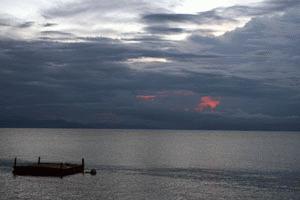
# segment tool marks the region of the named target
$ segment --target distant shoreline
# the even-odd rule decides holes
[[[77,129],[96,130],[151,130],[155,131],[159,130],[164,131],[219,131],[241,132],[285,132],[299,132],[300,134],[300,130],[272,130],[264,129],[266,130],[256,129],[258,130],[252,129],[245,129],[241,130],[235,129],[179,129],[163,128],[159,129],[151,128],[104,128],[98,127],[100,128],[94,127],[1,127],[0,125],[0,130],[3,129],[63,129],[61,130],[70,129]]]

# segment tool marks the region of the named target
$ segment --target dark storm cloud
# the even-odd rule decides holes
[[[146,48],[139,45],[125,44],[118,40],[104,39],[99,39],[93,42],[79,43],[31,42],[9,41],[1,41],[1,49],[5,49],[6,57],[1,57],[1,75],[0,86],[2,93],[0,101],[1,119],[9,118],[13,120],[26,119],[32,120],[37,119],[48,121],[48,125],[64,124],[53,120],[61,119],[79,123],[71,126],[146,128],[187,128],[228,129],[232,127],[244,129],[272,129],[267,124],[280,123],[283,127],[292,129],[296,127],[295,122],[300,114],[295,107],[299,107],[298,103],[299,97],[294,96],[297,90],[290,88],[283,88],[267,85],[260,81],[232,76],[219,75],[201,72],[197,73],[187,71],[183,74],[168,74],[157,72],[130,69],[124,61],[128,58],[142,56],[167,55],[175,60],[179,54],[171,53],[161,49],[154,53]],[[206,95],[219,97],[223,107],[216,113],[195,113],[194,109],[200,98]],[[192,96],[170,97],[151,102],[140,102],[136,100],[136,96],[157,93],[161,91],[179,91],[191,91],[196,94]],[[254,122],[262,121],[252,128],[255,123],[249,123],[249,117]],[[164,68],[164,64],[160,64],[160,68]],[[181,68],[187,68],[185,63]],[[180,65],[180,62],[172,64]],[[285,106],[281,105],[285,101]],[[287,119],[291,119],[288,124]],[[255,113],[263,113],[259,115]]]
[[[267,1],[263,9],[238,7],[228,8],[226,17],[219,18],[214,15],[220,15],[217,10],[202,13],[202,19],[198,15],[185,15],[159,14],[145,15],[144,20],[148,23],[147,32],[155,35],[138,34],[131,39],[134,43],[100,37],[79,37],[74,33],[58,31],[40,31],[41,39],[37,41],[0,40],[0,126],[21,124],[35,126],[58,126],[122,128],[170,128],[193,129],[234,129],[299,130],[300,111],[299,68],[300,59],[299,55],[300,49],[299,9],[297,1]],[[169,22],[191,23],[209,23],[216,21],[229,20],[240,13],[256,16],[244,27],[228,33],[220,37],[205,37],[194,32],[186,41],[172,41],[164,40],[159,36],[185,31],[179,26],[171,26]],[[221,102],[214,113],[207,110],[200,112],[194,111],[203,96],[209,96]],[[179,94],[182,90],[194,95],[167,95],[162,98],[154,98],[150,101],[140,101],[137,97],[167,94]],[[283,15],[259,16],[281,9],[287,9]],[[141,62],[146,58],[160,58],[169,62]],[[77,39],[82,42],[57,42],[57,38]],[[75,5],[65,15],[73,15],[77,9]],[[78,13],[93,9],[87,5],[82,5],[87,7]],[[63,13],[51,13],[59,16],[63,16]],[[136,59],[140,62],[128,62]]]

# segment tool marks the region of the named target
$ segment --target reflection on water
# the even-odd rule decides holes
[[[211,131],[169,131],[127,130],[35,129],[0,129],[0,193],[1,199],[279,199],[300,199],[300,159],[298,155],[300,144],[300,134],[284,132],[233,132]],[[69,161],[80,162],[81,157],[85,157],[87,166],[99,169],[97,176],[81,175],[70,176],[62,179],[29,177],[13,177],[11,173],[12,160],[17,155],[23,162],[35,161],[39,155],[44,159],[54,161]]]

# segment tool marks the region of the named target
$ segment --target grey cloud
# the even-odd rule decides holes
[[[217,13],[222,14],[229,17],[248,17],[246,16],[254,17],[271,14],[273,14],[277,12],[283,12],[289,9],[296,7],[300,5],[300,2],[296,0],[290,0],[286,1],[282,0],[266,0],[262,2],[252,6],[243,6],[239,5],[223,8],[216,8],[215,11]]]
[[[272,10],[276,10],[281,11],[286,9],[296,7],[294,6],[299,6],[300,4],[300,2],[297,0],[266,0],[264,4],[265,4],[268,9]]]
[[[48,35],[56,34],[63,35],[74,35],[71,33],[60,31],[41,31],[41,34]]]
[[[35,23],[36,22],[28,21],[30,22],[25,22],[17,25],[18,28],[27,28],[32,27]]]
[[[40,33],[41,35],[50,36],[64,36],[75,37],[75,35],[71,33],[67,32],[59,31],[41,31]]]
[[[59,24],[55,23],[46,23],[42,25],[45,27],[50,27],[57,26]]]
[[[5,15],[1,14],[3,15],[0,15],[0,26],[12,26],[13,24],[13,20],[11,16]]]
[[[4,15],[0,16],[0,28],[1,26],[4,27],[21,28],[21,29],[25,28],[29,28],[33,26],[35,23],[36,22],[30,21],[25,21],[25,22],[21,20],[13,18],[14,17],[7,15],[2,16]]]
[[[6,26],[10,26],[10,24],[6,22],[2,21],[0,21],[0,26],[4,26],[5,27]]]
[[[198,14],[176,14],[168,13],[148,14],[143,16],[143,20],[147,23],[153,24],[168,23],[172,22],[185,23],[209,24],[212,23],[220,23],[236,21],[234,18],[228,18],[228,17],[217,14],[215,10],[211,10],[211,11],[202,12]]]
[[[244,6],[238,5],[229,7],[221,8],[217,8],[209,11],[201,12],[197,14],[181,14],[165,13],[161,13],[147,14],[143,16],[143,20],[148,23],[166,23],[171,22],[188,23],[207,24],[214,23],[214,24],[226,22],[234,22],[236,17],[259,16],[264,15],[271,14],[275,12],[282,12],[286,10],[300,5],[300,2],[297,0],[290,0],[286,1],[282,0],[267,0],[255,6]]]
[[[280,12],[284,12],[288,9],[294,8],[300,5],[300,2],[296,0],[290,0],[286,1],[282,0],[268,0],[263,2],[256,5],[251,6],[247,6],[239,5],[229,7],[221,8],[216,8],[209,11],[201,12],[197,14],[188,14],[166,13],[154,13],[146,14],[142,16],[142,20],[148,27],[145,28],[146,31],[153,32],[151,27],[162,27],[169,26],[176,23],[176,27],[180,28],[180,24],[195,24],[206,25],[227,23],[234,22],[238,22],[237,18],[242,17],[255,17],[264,16]],[[182,29],[179,31],[188,33],[190,31]]]
[[[270,84],[275,84],[289,86],[293,87],[299,83],[295,78],[300,76],[298,68],[299,61],[298,53],[300,52],[299,45],[300,42],[298,36],[300,31],[297,24],[299,19],[298,12],[299,8],[292,8],[287,11],[285,15],[268,17],[257,17],[253,19],[244,27],[228,33],[218,38],[209,38],[193,34],[181,48],[188,48],[189,51],[213,53],[220,56],[220,59],[216,59],[212,62],[200,61],[194,61],[205,66],[209,69],[215,69],[217,73],[227,73],[255,79],[263,79]],[[201,71],[206,70],[204,66]]]
[[[180,14],[162,13],[158,13],[156,14],[147,14],[143,16],[143,20],[144,20],[149,23],[167,22],[186,22],[193,21],[196,16],[197,18],[197,15],[189,14]]]
[[[150,19],[147,31],[154,34],[138,34],[130,40],[138,43],[129,43],[119,40],[97,37],[79,37],[72,33],[56,31],[41,31],[41,36],[50,39],[34,41],[0,40],[0,126],[17,123],[22,124],[26,123],[36,126],[42,119],[45,126],[128,128],[171,128],[194,129],[232,129],[299,130],[300,109],[299,68],[299,11],[295,1],[270,1],[268,9],[256,11],[241,7],[230,10],[229,18],[243,12],[249,15],[258,15],[244,27],[228,33],[221,37],[205,37],[194,32],[186,41],[171,41],[163,40],[160,35],[183,31],[179,26],[171,26],[169,22],[187,23],[194,20],[195,15],[174,16],[159,16],[164,18],[161,22],[167,23],[167,26],[162,26],[157,19]],[[220,99],[221,103],[214,113],[208,111],[196,112],[195,108],[202,96],[212,96]],[[183,91],[193,92],[192,96],[170,96],[146,102],[136,98],[137,95],[154,95],[164,91]],[[171,60],[166,63],[128,63],[128,58],[155,57]],[[53,36],[78,39],[83,42],[71,43],[52,42]],[[284,15],[260,16],[260,13],[271,12],[265,10],[279,10],[279,7],[286,9]],[[213,18],[219,11],[202,14],[210,20],[227,20],[227,18]]]
[[[299,101],[298,90],[294,88],[279,87],[266,84],[262,81],[220,74],[197,72],[190,71],[189,68],[199,66],[195,60],[205,60],[213,63],[216,57],[205,58],[198,54],[171,51],[158,48],[154,51],[138,44],[125,44],[121,41],[104,38],[98,38],[89,42],[77,43],[37,42],[1,41],[1,48],[6,50],[7,57],[0,57],[1,66],[0,73],[0,88],[2,92],[0,100],[0,121],[11,120],[31,121],[29,124],[34,124],[34,120],[48,120],[48,126],[55,123],[61,126],[62,122],[54,121],[58,119],[71,122],[71,126],[142,128],[182,128],[195,129],[199,128],[216,129],[228,129],[232,126],[236,129],[273,129],[277,124],[281,124],[284,129],[297,129],[296,121],[299,117]],[[161,56],[166,56],[174,61],[170,64],[177,68],[183,70],[180,74],[164,73],[157,71],[132,70],[124,61],[129,58],[141,57],[140,56],[150,57]],[[137,94],[149,95],[166,90],[174,91],[183,90],[192,91],[196,95],[185,97],[170,97],[150,102],[141,102],[136,99]],[[221,97],[221,106],[217,109],[217,113],[195,113],[194,108],[199,101],[200,97],[207,95]],[[169,64],[159,64],[161,70]],[[252,119],[253,123],[248,122],[250,116]],[[186,62],[188,58],[194,62]],[[288,116],[295,116],[292,120]],[[243,113],[237,116],[236,112]],[[282,105],[283,100],[287,103]]]
[[[144,29],[148,32],[156,34],[161,34],[176,33],[181,33],[186,32],[186,30],[181,28],[168,27],[162,26],[149,26]]]
[[[116,11],[121,12],[130,12],[134,11],[135,13],[148,12],[156,10],[161,10],[161,11],[165,10],[162,5],[169,4],[168,0],[164,0],[159,2],[160,3],[155,2],[151,2],[143,0],[114,0],[108,1],[100,0],[86,0],[84,1],[74,2],[63,4],[45,11],[44,16],[48,18],[65,17],[70,17],[83,14],[90,14],[92,13],[98,16],[103,16],[103,13],[116,12]],[[116,18],[112,17],[109,19],[113,20]],[[126,10],[123,8],[126,7]]]
[[[81,0],[76,2],[62,3],[43,11],[42,14],[46,19],[50,19],[54,22],[56,18],[65,19],[61,22],[62,26],[66,23],[73,25],[69,30],[65,29],[65,31],[74,32],[81,37],[84,36],[99,36],[110,37],[114,36],[123,37],[127,34],[131,34],[139,29],[141,25],[139,21],[139,15],[143,13],[152,12],[166,12],[165,6],[166,8],[170,4],[171,0],[164,0],[156,2],[152,2],[144,0],[114,0],[110,1],[98,0]],[[85,26],[93,26],[93,30],[86,30]],[[124,24],[128,25],[129,29],[124,29]],[[106,28],[108,24],[109,28]]]

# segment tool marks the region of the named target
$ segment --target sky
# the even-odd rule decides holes
[[[128,0],[0,0],[0,127],[72,127],[117,128],[190,129],[276,130],[300,130],[300,0],[162,0],[158,1]]]

